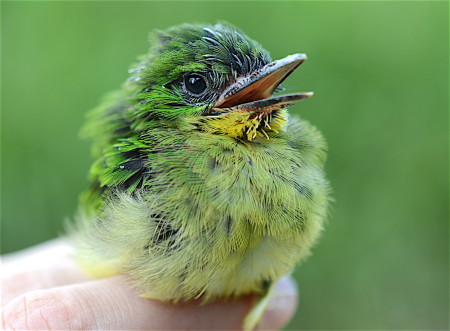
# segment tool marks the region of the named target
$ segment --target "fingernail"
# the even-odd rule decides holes
[[[276,285],[269,301],[268,306],[260,323],[257,329],[260,330],[273,330],[282,328],[283,326],[287,324],[294,314],[296,310],[298,299],[297,290],[297,286],[294,280],[290,277],[283,277]]]

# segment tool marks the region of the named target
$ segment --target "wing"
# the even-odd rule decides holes
[[[88,188],[81,194],[80,199],[81,206],[88,212],[96,212],[101,208],[104,195],[113,190],[127,191],[131,194],[138,188],[145,184],[151,173],[146,155],[143,151],[149,147],[139,139],[139,133],[132,129],[126,113],[129,106],[121,92],[116,92],[108,96],[101,105],[89,114],[87,123],[82,132],[84,136],[88,136],[94,140],[92,152],[96,160],[91,167],[89,176],[91,182]]]

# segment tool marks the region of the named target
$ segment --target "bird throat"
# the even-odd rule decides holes
[[[226,135],[236,139],[242,139],[251,141],[258,138],[269,139],[275,136],[281,131],[283,130],[287,122],[287,113],[286,109],[280,109],[269,112],[253,113],[245,111],[236,111],[228,112],[215,116],[199,118],[197,123],[194,123],[203,130],[212,134]]]

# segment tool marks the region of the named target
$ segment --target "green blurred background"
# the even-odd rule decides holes
[[[6,253],[41,242],[62,233],[64,220],[74,214],[78,193],[86,186],[86,174],[90,165],[89,142],[80,140],[78,134],[86,112],[96,106],[103,94],[120,86],[127,76],[127,70],[138,54],[146,53],[148,31],[185,22],[212,22],[223,20],[236,24],[266,47],[275,59],[297,52],[306,52],[310,59],[283,84],[290,91],[315,91],[315,97],[290,108],[293,113],[299,114],[321,128],[329,143],[328,175],[334,189],[335,202],[327,229],[313,257],[295,271],[301,292],[301,304],[296,316],[287,329],[318,330],[377,329],[381,330],[448,329],[449,306],[448,207],[448,2],[40,2],[2,2],[1,28],[2,144],[2,226],[1,249]]]

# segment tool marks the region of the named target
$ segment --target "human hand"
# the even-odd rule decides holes
[[[82,273],[71,257],[72,249],[66,239],[56,239],[2,258],[2,329],[41,330],[63,329],[68,330],[193,330],[234,330],[241,329],[244,318],[250,310],[255,299],[256,295],[248,295],[237,300],[219,301],[205,305],[200,305],[195,301],[179,304],[166,303],[139,297],[136,291],[130,287],[124,275],[101,279],[90,279]],[[284,278],[279,283],[258,328],[259,330],[278,329],[284,326],[294,314],[297,302],[297,292],[295,284],[291,278]]]

